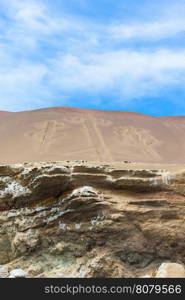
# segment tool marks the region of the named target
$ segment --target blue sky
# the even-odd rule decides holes
[[[157,116],[166,115],[185,115],[185,0],[172,1],[168,0],[80,0],[0,0],[0,110],[18,111],[63,105],[75,107],[133,111]]]

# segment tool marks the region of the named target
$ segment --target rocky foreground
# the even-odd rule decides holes
[[[120,277],[185,277],[185,170],[175,166],[162,168],[156,165],[148,166],[125,162],[117,164],[102,164],[78,161],[72,162],[33,163],[10,165],[0,165],[0,277]]]

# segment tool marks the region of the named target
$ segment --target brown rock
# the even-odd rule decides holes
[[[32,277],[141,277],[148,273],[152,277],[159,264],[166,260],[180,261],[184,262],[185,200],[184,190],[185,182],[184,169],[181,170],[181,166],[171,165],[162,166],[154,165],[116,163],[104,164],[84,161],[58,162],[48,163],[30,163],[16,166],[12,165],[4,166],[4,173],[0,177],[0,182],[4,182],[0,191],[0,263],[9,270],[22,269]],[[13,171],[18,167],[19,171]]]

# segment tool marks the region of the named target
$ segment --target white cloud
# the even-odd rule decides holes
[[[47,104],[48,94],[49,91],[45,88],[43,82],[43,78],[45,75],[47,70],[45,66],[23,63],[22,65],[1,69],[0,78],[0,102],[2,109],[9,110],[30,109],[35,106],[37,107],[43,105]]]
[[[154,22],[134,23],[128,25],[126,24],[119,24],[111,26],[109,31],[113,38],[118,40],[137,39],[158,40],[166,38],[172,37],[178,34],[185,33],[185,22],[184,17],[183,19],[169,20],[165,21],[163,20],[159,20]]]
[[[61,104],[66,104],[66,99],[74,96],[77,92],[88,93],[99,96],[111,93],[116,95],[115,101],[122,101],[159,93],[162,89],[185,86],[185,48],[172,49],[165,43],[158,46],[157,41],[169,38],[174,38],[185,31],[185,21],[176,10],[174,16],[165,14],[165,18],[155,16],[152,21],[148,22],[140,20],[127,22],[120,21],[115,23],[101,23],[67,14],[62,10],[57,14],[48,6],[46,1],[36,1],[0,0],[3,12],[7,15],[7,20],[0,20],[2,27],[0,33],[0,109],[8,109],[12,110],[27,109],[34,107],[55,105],[56,98],[60,96]],[[134,42],[142,42],[139,48],[129,44],[130,39]],[[146,46],[147,41],[151,41],[150,48]],[[146,45],[142,45],[143,40]]]
[[[171,85],[184,84],[185,66],[185,50],[181,51],[158,50],[151,52],[140,52],[128,50],[107,52],[101,54],[97,54],[82,57],[68,56],[60,58],[52,62],[49,75],[50,83],[61,89],[65,92],[73,91],[74,92],[79,90],[93,93],[100,92],[107,92],[116,88],[121,92],[119,93],[127,97],[134,98],[138,96],[147,94],[149,90],[153,90]]]

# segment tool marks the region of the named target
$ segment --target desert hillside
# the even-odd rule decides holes
[[[42,109],[30,111],[11,113],[0,111],[0,139],[1,143],[0,152],[0,162],[5,163],[30,162],[39,161],[74,160],[103,161],[119,161],[171,163],[185,163],[185,141],[184,137],[185,123],[185,117],[164,117],[158,118],[130,112],[110,111],[93,110],[61,107]]]

